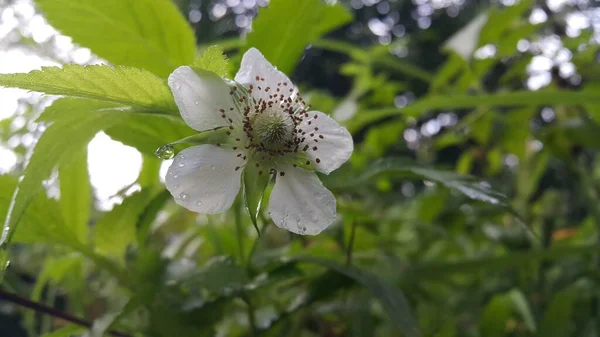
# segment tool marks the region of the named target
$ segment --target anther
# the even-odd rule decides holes
[[[280,171],[280,176],[284,176],[285,174],[286,173],[282,171],[281,173]]]
[[[317,162],[315,163],[319,163],[322,161],[318,158],[317,157],[315,161]]]

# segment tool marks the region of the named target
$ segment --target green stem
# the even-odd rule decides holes
[[[346,253],[346,265],[349,266],[352,264],[352,256],[354,244],[357,223],[353,218],[351,221],[351,231],[349,240]]]
[[[234,208],[234,212],[236,231],[238,246],[240,263],[244,263],[242,262],[245,261],[245,257],[244,250],[245,252],[244,242],[245,234],[243,228],[242,220],[242,216],[240,198],[238,198],[235,203]]]
[[[251,336],[254,337],[258,337],[259,333],[259,332],[258,328],[257,330],[255,313],[253,305],[249,297],[246,294],[242,295],[242,300],[246,303],[247,307],[248,320],[249,322],[251,332]]]

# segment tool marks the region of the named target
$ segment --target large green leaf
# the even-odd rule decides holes
[[[92,194],[88,171],[87,158],[87,149],[85,148],[80,154],[75,155],[74,159],[59,166],[60,205],[65,225],[78,239],[81,242],[86,242],[88,233],[88,219],[89,219],[92,200]]]
[[[474,200],[478,200],[492,204],[502,205],[508,207],[509,201],[504,195],[489,188],[481,181],[471,176],[461,175],[451,171],[444,171],[420,166],[413,161],[405,158],[382,158],[371,165],[365,170],[359,181],[363,181],[380,174],[392,174],[403,178],[420,179],[435,182],[450,189],[455,190]]]
[[[305,47],[312,42],[317,40],[321,35],[350,21],[353,17],[340,5],[329,6],[323,0],[272,0],[267,7],[260,10],[257,17],[253,22],[253,30],[248,34],[247,41],[249,46],[258,48],[272,64],[276,66],[285,73],[291,73],[299,59]]]
[[[115,64],[144,68],[160,76],[166,77],[178,66],[191,63],[195,55],[195,40],[193,32],[177,8],[171,1],[161,0],[36,0],[37,4],[50,24],[64,34],[72,37],[74,42],[89,48],[97,55]]]
[[[49,115],[57,115],[56,108],[69,109],[67,114],[64,110],[59,113],[64,113],[68,118],[61,119],[47,128],[38,141],[31,155],[18,186],[11,201],[4,223],[4,229],[0,238],[0,247],[6,247],[14,233],[25,211],[41,187],[42,181],[48,178],[54,167],[67,163],[80,153],[98,131],[113,126],[129,116],[129,112],[116,109],[114,104],[103,102],[76,100],[61,100],[60,104],[55,104],[47,109]]]
[[[95,247],[101,254],[120,258],[124,257],[127,247],[137,241],[136,231],[138,221],[143,214],[146,208],[163,189],[155,186],[150,188],[144,189],[129,196],[119,205],[115,207],[98,220],[95,231]]]
[[[0,75],[0,86],[11,87],[42,92],[49,94],[70,96],[108,101],[141,108],[156,112],[173,113],[177,111],[170,89],[164,81],[146,70],[119,66],[113,68],[105,65],[84,66],[74,65],[65,65],[61,68],[55,67],[44,67],[40,70],[35,70],[29,73],[6,74]]]
[[[377,276],[351,266],[345,266],[335,261],[307,256],[308,257],[295,257],[293,260],[301,262],[306,262],[320,265],[327,268],[328,270],[348,277],[369,289],[373,295],[380,300],[388,314],[392,322],[405,336],[414,337],[421,335],[416,322],[412,316],[410,307],[404,295],[401,290],[388,284]]]

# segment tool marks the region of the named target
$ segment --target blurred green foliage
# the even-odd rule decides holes
[[[273,0],[268,4],[247,1],[87,0],[37,0],[36,5],[51,25],[111,64],[42,69],[28,74],[0,75],[0,85],[63,95],[38,116],[39,106],[24,103],[24,115],[0,121],[0,138],[4,144],[16,135],[34,134],[36,144],[10,146],[22,159],[11,172],[0,175],[0,218],[7,220],[0,246],[0,264],[10,260],[1,289],[92,322],[89,329],[0,300],[0,336],[103,336],[114,330],[132,336],[447,336],[575,336],[592,337],[600,335],[600,228],[598,136],[600,112],[598,45],[594,30],[574,30],[569,18],[595,15],[588,2],[551,7],[544,1],[522,0],[516,3],[405,1],[357,1]],[[321,180],[338,197],[338,219],[328,230],[316,237],[296,236],[273,226],[263,211],[247,217],[241,200],[226,214],[205,216],[191,213],[175,204],[159,179],[160,160],[153,155],[159,146],[196,134],[180,119],[165,80],[173,69],[185,64],[226,75],[236,72],[242,51],[256,46],[277,66],[293,78],[314,108],[329,113],[353,133],[356,151],[347,165]],[[110,211],[101,211],[94,200],[88,172],[86,146],[99,130],[144,154],[136,193],[121,193],[124,200]],[[36,44],[23,38],[18,42],[38,52]],[[26,116],[27,124],[15,127],[15,119]],[[59,197],[47,195],[50,188],[59,188]],[[14,2],[0,0],[0,11]],[[247,21],[256,13],[251,32]],[[247,200],[254,210],[260,200]],[[253,224],[262,230],[259,238]]]

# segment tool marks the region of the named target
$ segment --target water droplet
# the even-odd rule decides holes
[[[197,201],[196,204],[198,206],[202,206],[203,202],[202,204],[202,201]]]
[[[178,168],[179,166],[180,168],[185,166],[185,163],[183,162],[179,162],[178,164]]]
[[[173,175],[174,180],[175,179],[178,179],[178,175],[174,174],[176,175]]]
[[[216,166],[214,165],[212,165],[210,166],[212,170],[215,170],[216,168]]]
[[[179,90],[181,87],[181,85],[180,84],[176,84],[175,88],[177,89],[175,90]]]
[[[165,160],[173,158],[174,154],[174,151],[173,146],[169,145],[166,145],[159,147],[155,152],[158,158]]]
[[[183,200],[187,198],[187,194],[183,193],[180,193],[179,195],[179,199]]]
[[[195,101],[194,103],[195,105],[199,105],[199,101]]]

